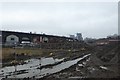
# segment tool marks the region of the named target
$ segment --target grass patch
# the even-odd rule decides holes
[[[37,49],[25,48],[27,49],[23,48],[15,48],[17,49],[9,48],[2,48],[2,58],[3,62],[5,60],[13,60],[15,58],[14,53],[15,53],[19,55],[23,55],[24,53],[24,56],[29,56],[33,57],[36,56],[40,56],[42,54],[42,50],[41,49]],[[19,57],[19,56],[18,55],[18,57]]]

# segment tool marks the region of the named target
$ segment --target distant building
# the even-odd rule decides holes
[[[83,41],[82,34],[81,33],[77,33],[76,35],[76,39],[79,41]]]
[[[75,39],[75,35],[70,35],[70,39],[71,38]]]
[[[87,38],[87,37],[83,40],[87,43],[94,43],[96,39],[94,38]]]
[[[120,36],[116,34],[113,35],[106,36],[108,37],[106,38],[111,38],[116,39]]]

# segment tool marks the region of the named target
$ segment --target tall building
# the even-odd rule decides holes
[[[81,33],[77,33],[76,35],[76,39],[79,41],[83,41],[82,34]]]

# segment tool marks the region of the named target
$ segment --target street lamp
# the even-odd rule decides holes
[[[15,74],[16,75],[17,70],[17,58],[15,49],[17,46],[16,41],[14,44],[14,53],[15,59],[13,63],[15,68]],[[17,77],[15,76],[15,78]]]

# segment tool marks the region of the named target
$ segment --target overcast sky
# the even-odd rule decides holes
[[[0,5],[1,13],[0,11],[1,21],[0,26],[2,26],[2,30],[23,31],[21,32],[30,32],[30,31],[38,33],[44,33],[52,35],[68,36],[71,34],[76,34],[77,32],[82,33],[83,37],[89,37],[98,38],[105,37],[108,35],[110,35],[118,33],[118,3],[116,2],[74,2],[32,2],[21,2],[16,3],[12,2],[7,2],[5,3],[1,3]]]

